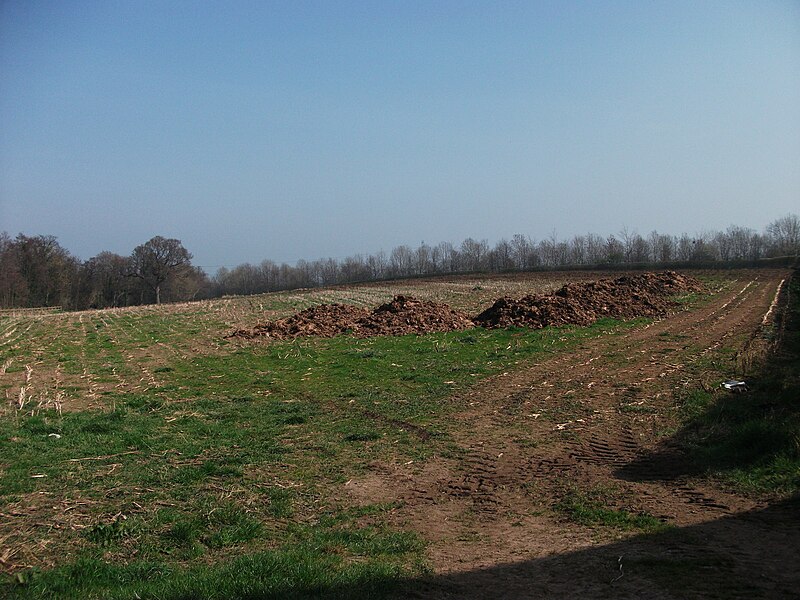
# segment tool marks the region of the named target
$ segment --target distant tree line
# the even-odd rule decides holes
[[[58,244],[55,236],[43,235],[29,237],[20,233],[14,239],[5,233],[0,233],[0,307],[7,308],[60,306],[68,310],[103,308],[186,300],[210,297],[215,287],[203,270],[191,265],[191,255],[178,240],[158,236],[137,247],[128,258],[111,252],[103,252],[83,263]]]
[[[434,246],[423,243],[415,248],[402,244],[387,254],[356,255],[340,260],[331,258],[312,261],[299,260],[294,266],[266,260],[257,265],[246,263],[230,269],[221,267],[213,277],[191,264],[192,256],[179,241],[158,236],[135,248],[129,257],[104,251],[83,263],[59,245],[55,237],[0,234],[0,304],[3,308],[60,306],[68,310],[115,307],[257,293],[400,278],[478,272],[499,272],[584,267],[624,268],[632,266],[725,263],[755,264],[769,258],[800,255],[800,217],[792,214],[773,221],[763,232],[732,225],[726,231],[677,236],[652,232],[644,236],[628,229],[605,237],[592,233],[561,241],[555,234],[538,241],[520,233],[491,246],[487,241],[468,238],[457,245],[445,241]]]

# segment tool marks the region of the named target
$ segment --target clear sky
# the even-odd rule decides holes
[[[590,231],[606,235],[626,228],[641,232],[692,233],[736,224],[760,229],[776,218],[800,210],[800,4],[797,0],[622,2],[348,1],[280,2],[1,0],[0,5],[0,232],[56,235],[62,245],[84,260],[106,249],[125,255],[154,235],[180,238],[202,266],[334,257],[472,237],[493,242],[520,232],[539,240],[555,232],[561,239]]]

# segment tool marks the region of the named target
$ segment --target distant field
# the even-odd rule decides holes
[[[418,336],[316,339],[275,342],[229,339],[226,334],[318,304],[337,302],[373,307],[401,294],[439,301],[475,314],[499,297],[548,292],[572,280],[600,278],[601,273],[561,273],[418,280],[227,298],[204,302],[75,313],[0,314],[0,386],[5,398],[0,420],[0,567],[5,575],[0,591],[16,597],[195,598],[375,597],[415,593],[423,597],[480,597],[496,593],[565,596],[619,592],[624,596],[685,597],[750,588],[755,596],[788,593],[798,582],[797,572],[783,567],[799,559],[796,512],[784,506],[800,489],[798,412],[784,400],[797,392],[797,359],[790,353],[764,364],[779,341],[790,350],[798,333],[785,323],[800,290],[787,282],[775,307],[777,289],[789,271],[697,272],[708,292],[680,298],[680,310],[664,320],[602,321],[589,328],[474,330]],[[750,380],[751,391],[737,397],[721,390],[720,382],[735,377]],[[745,575],[768,544],[772,554],[757,582]],[[785,522],[781,539],[772,521]]]

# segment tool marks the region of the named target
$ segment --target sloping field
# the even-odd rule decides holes
[[[679,306],[666,317],[533,330],[477,328],[419,336],[306,338],[282,341],[230,338],[228,334],[317,305],[339,303],[371,308],[403,294],[477,315],[498,298],[550,292],[569,282],[595,280],[604,274],[575,273],[418,281],[264,295],[171,306],[0,318],[0,383],[6,399],[0,422],[0,567],[6,575],[0,593],[15,597],[181,598],[398,597],[440,598],[539,597],[792,597],[800,584],[800,520],[795,499],[800,486],[797,403],[797,332],[784,307],[797,301],[798,286],[788,284],[789,271],[696,272],[706,290],[678,297]],[[749,390],[736,395],[719,386],[732,377],[747,380]]]

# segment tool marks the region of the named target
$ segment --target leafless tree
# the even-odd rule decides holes
[[[414,254],[410,247],[406,245],[402,245],[394,248],[391,252],[389,260],[391,274],[398,277],[407,277],[411,275],[413,271]]]
[[[463,241],[460,248],[461,262],[461,270],[473,272],[481,271],[485,268],[485,264],[489,249],[487,240],[478,241],[470,237]]]
[[[800,217],[795,214],[790,214],[776,220],[769,224],[766,230],[771,242],[773,255],[794,256],[800,255]]]

